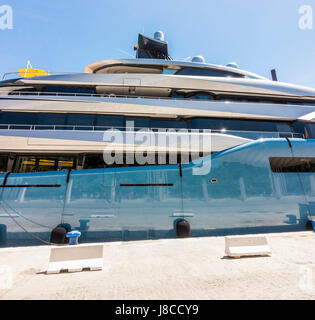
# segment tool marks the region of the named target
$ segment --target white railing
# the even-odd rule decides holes
[[[25,91],[12,91],[1,96],[0,97],[17,96],[48,97],[48,96],[61,97],[84,97],[88,98],[91,97],[100,98],[104,98],[137,99],[150,99],[183,101],[198,102],[206,102],[229,103],[243,103],[241,104],[247,103],[264,104],[283,105],[282,103],[275,101],[262,100],[257,102],[247,101],[242,100],[241,95],[239,101],[236,95],[235,98],[237,99],[226,97],[227,98],[222,97],[221,99],[211,99],[209,95],[209,99],[197,99],[193,97],[184,97],[175,96],[177,97],[169,96],[165,97],[157,96],[150,96],[130,95],[126,95],[110,93],[98,94],[100,93],[89,93],[51,92]],[[291,105],[305,105],[305,101],[301,100],[301,102],[297,101],[291,101]],[[315,105],[315,101],[306,104],[313,106]],[[287,101],[290,102],[290,100]]]
[[[23,78],[20,74],[19,72],[8,72],[4,73],[2,77],[2,81],[4,80],[8,80],[18,78]],[[79,74],[79,72],[52,72],[48,71],[46,72],[50,75],[67,74]],[[10,76],[15,76],[15,78],[11,78],[9,79]]]
[[[176,132],[182,132],[179,130],[184,130],[188,133],[201,133],[209,130],[209,133],[217,133],[229,135],[235,135],[243,137],[256,136],[256,139],[263,138],[280,138],[284,137],[293,138],[302,138],[305,136],[301,133],[285,132],[261,131],[239,130],[232,130],[224,129],[220,130],[216,129],[198,129],[178,128],[158,128],[152,127],[148,128],[138,127],[132,127],[133,131],[136,131],[146,129],[153,131],[162,131],[173,130]],[[62,130],[67,131],[88,131],[92,132],[97,131],[117,130],[124,131],[131,128],[119,126],[97,126],[75,125],[41,125],[19,124],[0,124],[0,130],[35,130],[58,131]]]
[[[39,97],[43,96],[48,97],[46,96],[65,97],[85,97],[108,98],[123,98],[127,99],[131,98],[136,99],[141,98],[146,99],[150,99],[179,100],[202,101],[215,101],[213,100],[206,100],[189,98],[181,97],[174,97],[168,96],[170,97],[150,96],[128,95],[115,94],[111,93],[107,94],[107,93],[102,94],[92,93],[81,93],[59,92],[48,92],[26,91],[13,91],[8,93],[10,94],[8,95],[17,96],[32,96]],[[224,102],[229,101],[234,102],[231,100],[226,99],[228,100],[224,100]]]

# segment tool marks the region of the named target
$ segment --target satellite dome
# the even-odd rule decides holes
[[[205,63],[205,58],[204,57],[199,55],[200,56],[196,56],[192,58],[192,62]]]
[[[234,68],[238,68],[238,64],[235,62],[229,62],[226,66]]]
[[[164,35],[163,31],[158,31],[154,33],[154,39],[157,40],[164,41]]]

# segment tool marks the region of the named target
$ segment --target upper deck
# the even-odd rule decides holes
[[[104,60],[87,65],[84,71],[86,73],[128,73],[137,74],[141,73],[160,74],[167,74],[197,76],[233,77],[238,78],[258,79],[267,80],[266,78],[250,72],[233,67],[224,66],[199,62],[187,61],[164,60],[158,59],[113,59],[109,60]]]

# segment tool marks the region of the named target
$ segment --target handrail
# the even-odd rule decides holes
[[[6,79],[8,75],[17,75],[22,78],[24,77],[21,77],[19,72],[7,72],[5,73],[4,73],[2,77],[2,81]],[[81,72],[55,72],[47,71],[48,74],[55,74],[53,75],[58,74],[78,74]]]
[[[240,99],[238,100],[236,95],[235,98],[225,97],[221,97],[224,99],[198,99],[191,97],[178,97],[168,96],[164,97],[158,96],[150,96],[130,95],[126,95],[110,93],[89,93],[51,92],[27,91],[12,91],[8,93],[10,94],[2,95],[0,93],[0,98],[4,97],[6,98],[9,96],[24,96],[45,97],[49,96],[64,97],[86,97],[107,98],[140,99],[150,99],[182,101],[202,102],[241,103],[246,103],[284,105],[278,101],[268,100],[263,100],[256,102],[252,102],[251,100],[245,101],[240,95]],[[315,102],[306,102],[302,100],[300,101],[287,101],[293,105],[306,105],[314,106]]]
[[[104,94],[90,93],[84,93],[56,92],[49,92],[29,91],[13,91],[8,94],[11,96],[38,96],[36,97],[45,96],[54,96],[63,97],[61,96],[70,97],[90,97],[111,98],[135,98],[133,99],[143,98],[150,99],[181,100],[206,101],[213,101],[211,100],[193,99],[181,97],[169,97],[147,96],[125,95],[112,94],[114,93],[106,94],[105,92]]]
[[[61,130],[70,131],[95,131],[118,130],[125,131],[130,129],[129,127],[117,126],[98,126],[76,125],[59,125],[49,124],[45,125],[17,124],[0,124],[0,130],[27,130],[32,131],[36,130],[57,131],[63,131]],[[288,132],[262,131],[245,130],[213,129],[202,129],[180,128],[165,128],[149,127],[151,128],[137,127],[135,126],[131,132],[134,132],[143,129],[147,129],[154,132],[159,131],[170,133],[166,130],[175,130],[175,132],[182,132],[179,130],[187,130],[184,132],[191,133],[203,133],[203,130],[210,130],[206,133],[234,134],[254,134],[258,135],[260,134],[273,136],[277,137],[281,137],[287,136],[292,138],[297,137],[304,137],[304,135],[300,133]]]

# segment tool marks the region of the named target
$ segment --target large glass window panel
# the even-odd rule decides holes
[[[4,155],[1,155],[0,158],[0,173],[3,173],[7,171],[7,168],[8,156]]]
[[[198,93],[191,95],[187,96],[187,98],[191,99],[200,100],[213,100],[213,98],[210,94],[204,93]]]
[[[214,119],[200,118],[196,118],[190,121],[190,128],[195,129],[208,129],[219,130],[226,129],[224,130],[255,131],[264,131],[277,132],[277,123],[273,122],[261,121],[234,120],[224,119]],[[281,126],[280,128],[282,131],[283,129]]]
[[[101,154],[92,154],[90,155],[86,155],[85,158],[83,168],[86,169],[104,168],[107,167],[107,166],[103,158],[103,155]]]
[[[271,168],[273,172],[315,172],[315,158],[311,158],[291,157],[273,157],[269,158]]]
[[[149,128],[150,126],[150,119],[145,117],[125,117],[126,124],[127,126],[127,122],[133,122],[133,125],[135,130],[145,128]]]
[[[289,124],[288,123],[280,122],[278,123],[276,123],[277,131],[280,132],[287,133],[291,132],[291,128]]]
[[[38,125],[44,125],[51,124],[60,125],[64,125],[66,121],[66,114],[50,113],[39,113],[38,116]]]
[[[310,138],[315,138],[315,124],[309,123],[307,125],[308,133]]]
[[[220,119],[212,119],[200,118],[196,118],[189,121],[189,128],[194,129],[215,129],[219,130],[225,128],[225,124],[220,121]]]
[[[150,124],[151,128],[187,128],[187,123],[184,121],[169,120],[159,119],[151,119]]]
[[[95,88],[85,87],[79,87],[61,86],[47,86],[44,88],[44,92],[51,93],[67,93],[86,94],[94,94],[95,92]]]
[[[67,126],[74,126],[76,130],[92,130],[94,125],[94,123],[95,115],[91,114],[68,114],[67,117]]]
[[[176,72],[176,75],[183,75],[202,76],[221,77],[236,77],[241,78],[245,77],[243,75],[225,71],[217,70],[213,70],[198,68],[186,67]]]
[[[76,167],[75,157],[61,156],[59,157],[55,156],[48,156],[42,155],[44,156],[18,156],[15,161],[14,172],[18,172],[22,173],[29,172],[55,171],[63,170],[68,169],[72,169]]]
[[[2,112],[4,113],[0,113],[0,123],[3,124],[10,124],[10,128],[13,129],[26,129],[30,128],[31,125],[35,125],[37,122],[37,114],[35,113],[9,112]]]
[[[102,115],[98,115],[96,116],[95,127],[96,125],[95,129],[98,130],[106,130],[114,127],[115,128],[124,128],[125,124],[125,120],[123,116],[110,116]]]
[[[35,129],[50,130],[54,130],[52,129],[60,130],[65,128],[64,126],[66,122],[66,114],[50,113],[39,113],[38,116],[38,124]]]
[[[308,131],[305,123],[301,121],[297,121],[293,123],[293,130],[294,132],[299,134],[304,137],[309,138],[309,133]]]

